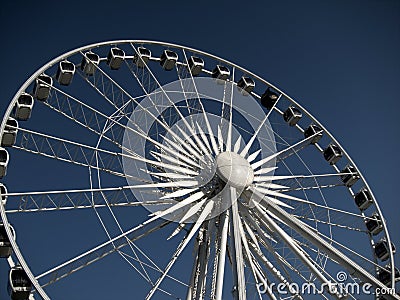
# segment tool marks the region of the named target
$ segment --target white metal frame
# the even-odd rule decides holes
[[[288,99],[309,118],[322,129],[332,142],[341,148],[343,155],[351,165],[355,167],[366,187],[370,192],[373,198],[375,207],[379,215],[383,215],[374,196],[363,176],[358,170],[355,164],[337,140],[312,116],[303,107],[282,91],[264,79],[233,63],[210,54],[190,48],[168,43],[142,40],[119,40],[94,44],[76,49],[66,53],[54,59],[35,72],[21,87],[12,100],[5,114],[0,130],[0,136],[2,136],[7,118],[11,113],[14,106],[19,97],[36,78],[52,66],[76,53],[80,53],[106,45],[131,44],[135,52],[136,48],[132,45],[151,44],[159,45],[170,48],[176,48],[182,50],[183,52],[188,51],[211,58],[233,68],[231,77],[234,78],[235,70],[240,71],[269,86],[276,90],[283,96]],[[234,247],[230,250],[237,255],[236,262],[233,263],[237,280],[236,284],[238,288],[235,298],[241,300],[245,299],[244,276],[242,265],[245,259],[250,263],[252,258],[248,254],[242,253],[242,247],[239,246],[240,240],[244,238],[244,235],[240,233],[243,228],[239,229],[240,225],[238,218],[237,205],[233,205],[231,210],[221,215],[220,220],[222,225],[220,229],[219,253],[217,262],[219,266],[216,279],[215,294],[215,299],[221,299],[222,293],[222,283],[224,276],[224,268],[227,246],[228,229],[229,225],[228,219],[231,215],[231,228],[237,228],[234,232]],[[339,256],[336,257],[332,246],[317,235],[310,234],[310,229],[299,223],[298,219],[288,215],[278,204],[266,196],[267,207],[262,208],[259,204],[255,204],[260,216],[265,219],[265,222],[271,225],[277,225],[270,214],[280,218],[285,222],[289,222],[314,242],[321,248],[328,252],[330,255],[339,259],[351,269],[352,268],[360,276],[380,287],[385,287],[378,280],[367,272],[367,276],[358,265],[354,265],[352,261],[347,258]],[[38,279],[49,274],[52,270],[35,277],[30,270],[27,265],[22,254],[19,249],[16,241],[11,238],[10,240],[17,260],[21,265],[34,285],[37,292],[43,299],[49,299],[42,287],[38,282]],[[132,233],[147,226],[151,222],[146,222],[132,229],[91,250],[93,252],[108,245],[112,245],[109,253],[117,251],[125,245],[134,241],[134,237],[130,237],[126,240],[127,236]],[[301,249],[299,245],[290,238],[278,226],[274,228],[279,234],[288,244],[290,248],[299,255],[304,263],[308,264],[320,278],[324,282],[328,280],[321,270],[312,265]],[[62,143],[72,144],[77,147],[104,152],[99,149],[77,143],[74,144],[69,141],[51,136],[42,135],[27,129],[20,128],[20,133],[34,134],[43,138],[50,138]],[[182,242],[177,250],[176,257],[185,247],[201,226],[203,222],[196,222],[190,230],[187,236]],[[206,145],[204,140],[194,135],[196,144],[200,145],[203,152],[209,152],[212,147],[215,153],[218,147],[217,142],[211,138],[211,145]],[[164,277],[168,276],[168,271],[176,260],[172,260],[166,269],[162,271],[162,275],[149,293],[147,299],[151,297],[157,289]],[[8,236],[11,237],[12,233],[8,224],[7,213],[12,213],[11,211],[7,212],[3,204],[0,204],[0,212]],[[227,139],[227,151],[233,150],[233,141],[231,140],[232,128],[232,120],[230,120],[230,126]],[[387,242],[391,243],[388,229],[383,217],[381,217],[383,228]],[[311,137],[294,145],[294,149],[301,149],[304,145],[308,145],[312,138]],[[210,201],[199,220],[205,220],[208,211],[212,209],[213,205]],[[60,194],[77,193],[84,193],[84,190],[73,190],[69,191],[59,191]],[[391,250],[390,255],[391,268],[392,276],[394,276],[394,258]],[[110,122],[111,127],[120,123],[114,119],[107,116],[103,116]],[[105,188],[98,190],[90,189],[86,191],[102,193],[112,191]],[[98,171],[104,171],[116,173],[112,170],[106,170],[98,166],[90,166]],[[115,203],[110,205],[138,205],[138,203],[132,203],[128,202]],[[246,155],[250,147],[248,144],[247,147],[240,153]],[[254,273],[260,274],[257,268],[252,265],[252,269]],[[252,164],[254,168],[262,165],[262,162]],[[145,63],[145,69],[156,79]],[[323,150],[319,144],[315,144],[317,148],[321,153]],[[159,161],[160,166],[168,167],[168,164]],[[118,240],[124,242],[117,246],[114,243]],[[232,198],[235,191],[230,189],[230,197]],[[100,113],[91,108],[87,108],[98,115]],[[221,151],[221,141],[218,139],[219,151]],[[265,119],[267,119],[269,115],[275,108],[274,106],[267,115]],[[57,207],[57,205],[52,208],[57,209],[63,208],[66,209],[69,207]],[[76,98],[78,104],[84,106],[85,104],[81,102]],[[71,202],[72,207],[80,207],[73,202]],[[340,176],[340,170],[333,166],[333,167]],[[349,188],[351,195],[354,196],[353,189]],[[152,232],[153,228],[150,228],[145,234]],[[296,125],[295,128],[303,130],[300,126]],[[51,207],[39,208],[36,209],[51,209]],[[371,246],[375,243],[371,237]],[[150,162],[154,164],[158,164],[155,160]],[[89,207],[89,204],[83,205],[81,207]],[[392,288],[394,285],[394,278],[392,278]],[[203,70],[206,74],[212,71]],[[135,159],[144,160],[141,156]],[[178,68],[180,64],[178,60],[176,67]],[[152,184],[145,182],[143,186]],[[83,257],[91,253],[83,253]],[[177,154],[176,150],[170,154]],[[400,299],[400,297],[393,296],[393,298]],[[252,93],[253,96],[257,97],[256,93]],[[57,268],[65,267],[63,264]],[[158,228],[164,225],[159,225],[155,227]],[[104,153],[114,155],[116,153]],[[9,195],[17,195],[10,192]],[[56,86],[51,88],[57,90]],[[75,161],[70,158],[71,163]],[[133,187],[123,187],[124,189]],[[69,262],[65,262],[66,267]],[[169,167],[173,167],[172,163]]]

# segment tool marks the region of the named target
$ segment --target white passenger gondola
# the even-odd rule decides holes
[[[88,52],[86,52],[83,57],[81,63],[81,70],[88,76],[92,76],[95,72],[100,61],[100,57],[96,54],[90,51]]]
[[[4,177],[6,175],[7,171],[7,167],[9,160],[9,155],[7,151],[3,148],[0,147],[0,178]]]
[[[288,126],[295,126],[302,117],[302,114],[300,110],[293,106],[291,106],[284,112],[283,116],[284,120],[290,125]]]
[[[388,259],[390,255],[390,252],[389,245],[385,238],[384,238],[378,242],[374,245],[374,251],[376,256],[382,261],[384,261]],[[391,248],[393,253],[397,252],[396,251],[396,249],[393,243],[391,243]]]
[[[365,210],[370,206],[373,204],[372,196],[368,190],[369,189],[364,188],[358,192],[354,197],[356,205],[358,206],[360,210]]]
[[[138,47],[137,50],[137,54],[136,52],[133,58],[134,63],[140,68],[144,68],[144,67],[148,62],[151,57],[151,52],[149,49],[142,47]]]
[[[18,131],[18,123],[14,118],[10,117],[9,117],[5,125],[1,142],[1,146],[5,147],[9,147],[15,144],[16,138]]]
[[[323,153],[325,160],[329,162],[329,164],[333,165],[339,161],[342,156],[343,155],[341,150],[338,146],[334,144],[330,144],[324,151]]]
[[[279,94],[276,92],[270,87],[268,87],[266,91],[262,94],[261,99],[261,104],[266,108],[269,110],[273,107],[279,98]]]
[[[379,234],[383,229],[382,221],[379,215],[380,214],[374,213],[371,217],[365,220],[365,222],[367,229],[370,234],[375,235]]]
[[[6,205],[7,201],[7,189],[4,184],[0,183],[0,199],[4,207]]]
[[[62,85],[69,85],[72,81],[75,71],[75,66],[73,63],[66,60],[59,62],[59,65],[56,76],[57,81]]]
[[[164,50],[160,58],[160,64],[165,70],[169,71],[173,69],[178,59],[178,54],[170,50]]]
[[[218,65],[214,68],[214,69],[212,73],[212,77],[217,79],[218,80],[223,81],[228,79],[230,75],[230,71],[226,66]]]
[[[340,172],[344,174],[340,176],[344,184],[348,187],[350,187],[354,185],[360,178],[360,176],[355,167],[351,165],[348,165]]]
[[[35,81],[34,90],[33,88],[34,92],[33,94],[36,99],[40,101],[45,101],[49,97],[51,88],[53,84],[53,80],[50,76],[43,74],[37,77]]]
[[[244,76],[238,81],[237,85],[242,94],[246,96],[252,92],[255,86],[255,83],[253,79],[249,77],[244,77]]]
[[[121,66],[125,58],[125,53],[123,50],[116,47],[112,48],[111,48],[108,54],[107,59],[107,65],[113,70],[118,70]]]
[[[196,76],[200,74],[204,67],[204,60],[200,58],[195,56],[191,56],[188,61],[188,66],[190,71],[193,76]]]
[[[33,107],[34,101],[32,95],[24,92],[19,96],[14,109],[14,115],[16,119],[25,121],[29,119],[30,118]]]
[[[391,267],[388,263],[388,265],[386,265],[384,269],[379,269],[377,273],[377,279],[387,286],[390,287],[391,283],[392,275],[391,271]],[[396,266],[394,269],[394,276],[395,282],[399,281],[400,279],[400,272],[398,268]]]
[[[10,269],[9,275],[8,290],[12,300],[22,300],[29,299],[29,296],[32,290],[32,284],[28,277],[26,273],[21,266],[16,266]]]
[[[6,232],[6,231],[5,227],[3,223],[0,223],[0,258],[8,258],[12,253],[12,248],[11,243]],[[15,234],[14,229],[10,224],[10,228],[12,235],[14,238],[15,240]]]
[[[315,137],[311,140],[311,144],[314,144],[318,142],[322,137],[323,133],[322,129],[318,126],[314,124],[311,124],[304,132],[305,139],[306,138],[313,136]]]

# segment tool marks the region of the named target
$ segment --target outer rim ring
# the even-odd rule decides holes
[[[107,45],[113,45],[129,43],[138,44],[150,44],[187,50],[198,54],[206,56],[234,67],[262,82],[278,91],[297,106],[309,118],[316,124],[321,127],[324,132],[335,144],[339,146],[347,160],[354,166],[365,186],[369,191],[372,197],[376,210],[381,217],[383,228],[387,242],[391,246],[391,240],[387,226],[381,210],[377,202],[373,193],[364,177],[346,151],[328,130],[302,106],[287,94],[271,83],[257,75],[234,63],[203,51],[180,45],[166,42],[147,40],[133,40],[126,39],[122,40],[106,41],[84,46],[71,50],[53,59],[41,67],[27,79],[14,96],[3,116],[9,116],[20,94],[25,91],[28,86],[41,74],[46,70],[58,62],[81,51]],[[33,275],[20,251],[16,241],[12,238],[12,234],[4,207],[0,200],[0,211],[1,217],[14,252],[18,260],[41,297],[46,300],[50,299]],[[392,286],[394,289],[394,283],[393,279],[395,271],[394,260],[394,255],[390,246],[390,257],[392,280]],[[2,136],[7,118],[3,118],[0,128],[0,136]],[[371,249],[375,243],[370,234]],[[353,196],[352,188],[348,188],[349,192]]]

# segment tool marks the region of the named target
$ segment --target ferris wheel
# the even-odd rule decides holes
[[[240,66],[208,53],[186,47],[157,41],[123,40],[94,44],[73,50],[54,59],[35,72],[22,86],[10,102],[1,126],[0,171],[1,222],[0,227],[0,257],[9,260],[9,292],[12,299],[51,299],[83,297],[83,289],[100,289],[106,299],[107,290],[118,290],[121,296],[140,299],[400,299],[394,291],[400,275],[394,263],[395,250],[379,205],[362,174],[343,148],[328,130],[298,103],[274,85]]]

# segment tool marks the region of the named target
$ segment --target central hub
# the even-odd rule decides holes
[[[217,166],[216,171],[218,176],[224,181],[228,184],[238,189],[242,189],[250,185],[253,181],[254,177],[254,173],[252,168],[249,162],[239,154],[227,151],[219,154],[216,158],[216,162]]]

